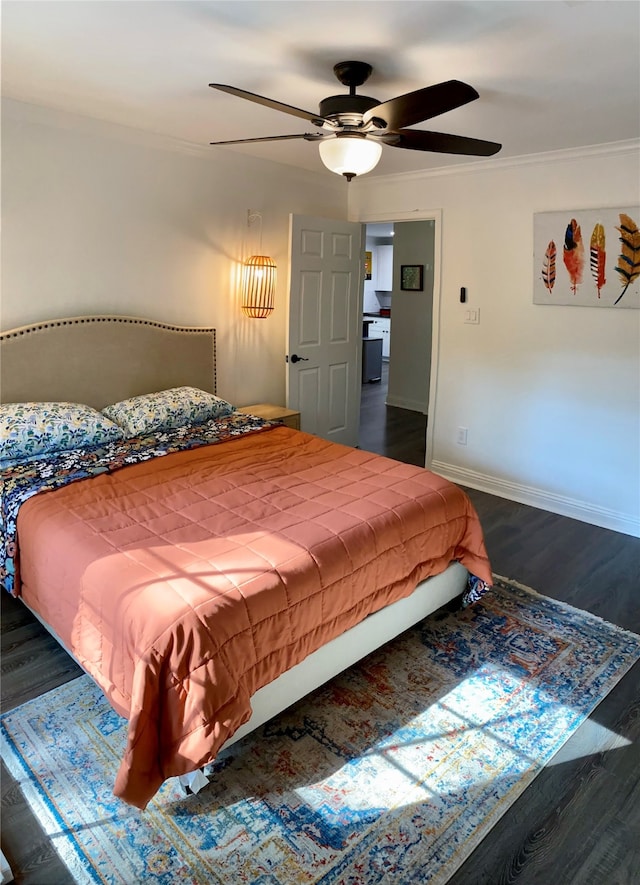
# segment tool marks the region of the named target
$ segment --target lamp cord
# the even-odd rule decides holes
[[[248,215],[247,222],[249,230],[250,230],[252,224],[255,220],[259,220],[260,224],[259,235],[259,251],[262,255],[262,214],[254,210],[248,209]]]

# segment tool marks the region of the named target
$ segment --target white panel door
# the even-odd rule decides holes
[[[290,263],[287,371],[287,406],[301,412],[301,429],[333,441],[356,446],[358,441],[360,407],[362,312],[364,254],[363,228],[361,224],[320,218],[290,215]]]

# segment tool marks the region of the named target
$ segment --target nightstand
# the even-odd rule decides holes
[[[296,430],[300,430],[300,412],[282,407],[270,404],[261,403],[242,407],[236,410],[245,413],[255,415],[266,420],[274,421],[278,421],[284,425]]]

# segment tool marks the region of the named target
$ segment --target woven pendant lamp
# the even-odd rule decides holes
[[[274,309],[274,301],[276,278],[276,265],[271,257],[263,255],[253,255],[246,260],[243,265],[241,304],[241,309],[246,316],[253,318],[267,318]]]

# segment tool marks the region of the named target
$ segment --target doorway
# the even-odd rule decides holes
[[[361,396],[360,447],[425,467],[427,456],[427,418],[430,408],[432,356],[436,286],[436,217],[416,220],[365,222],[366,273],[363,295],[364,327],[370,335],[384,336],[384,358],[380,381],[368,382],[364,375]],[[407,280],[407,269],[417,277]],[[405,270],[404,281],[401,276],[402,266]]]

